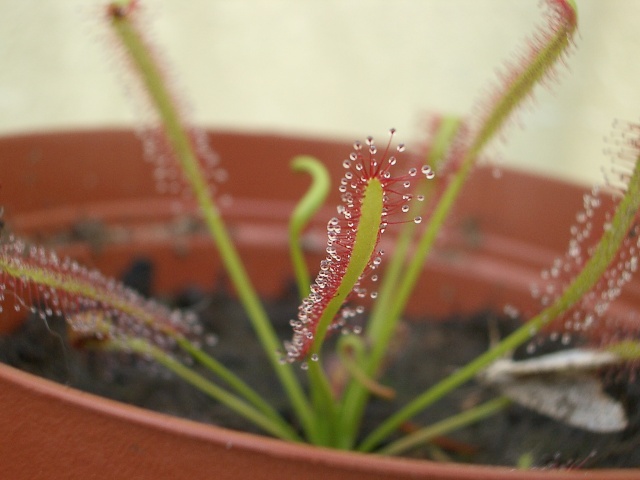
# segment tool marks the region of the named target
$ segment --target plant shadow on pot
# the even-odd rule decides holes
[[[632,425],[620,435],[581,434],[517,407],[434,446],[437,455],[496,463],[486,452],[500,452],[511,465],[524,453],[533,452],[551,471],[514,471],[510,469],[362,455],[291,444],[254,435],[172,418],[96,397],[0,365],[0,423],[11,443],[3,442],[0,451],[7,478],[38,478],[38,472],[62,472],[68,478],[123,478],[211,478],[272,478],[276,473],[282,478],[430,478],[435,479],[636,478],[638,474],[638,384],[627,384],[626,396]],[[123,130],[19,136],[0,140],[0,170],[3,174],[1,195],[7,230],[52,248],[110,276],[128,276],[129,282],[153,295],[216,314],[209,323],[216,337],[204,333],[203,342],[224,363],[242,370],[259,391],[285,413],[286,406],[267,387],[276,380],[255,367],[266,362],[248,324],[233,299],[214,249],[196,214],[176,213],[175,199],[157,193],[136,136]],[[448,319],[444,322],[405,322],[395,345],[404,354],[410,351],[423,360],[419,369],[402,355],[382,380],[399,391],[398,405],[428,384],[485,350],[493,327],[502,335],[518,322],[502,314],[503,305],[515,305],[525,314],[540,310],[529,288],[567,245],[570,225],[583,201],[581,188],[504,169],[498,180],[490,169],[478,168],[461,198],[454,217],[417,288],[419,298],[409,304],[407,319]],[[210,140],[224,160],[230,179],[224,188],[232,194],[233,211],[223,211],[252,279],[263,296],[283,338],[289,336],[289,322],[297,307],[288,257],[287,219],[307,185],[287,168],[289,160],[302,151],[320,158],[336,178],[349,147],[340,142],[216,132]],[[7,335],[0,343],[4,360],[14,364],[29,361],[32,371],[63,383],[173,414],[244,430],[252,429],[179,380],[170,378],[150,363],[71,349],[62,340],[65,325],[35,317],[24,325],[24,311],[16,312],[6,301],[0,327]],[[310,265],[314,268],[324,255],[326,219],[334,213],[328,207],[310,227],[306,239]],[[455,404],[454,410],[480,400],[484,389],[472,385],[458,390],[448,405],[438,405],[414,421],[429,423],[444,416],[442,408]],[[612,309],[622,311],[638,308],[638,282],[632,282]],[[266,181],[258,176],[242,175],[250,158],[278,173]],[[598,459],[602,468],[633,466],[633,470],[557,471],[552,467],[576,467],[583,459],[586,466]],[[387,401],[373,401],[368,416],[388,414]],[[538,437],[536,427],[553,425],[551,437]],[[28,342],[17,347],[10,336],[20,330]],[[59,353],[57,364],[44,355],[48,350]],[[157,392],[157,386],[168,387],[170,396]],[[573,440],[577,445],[555,454]]]

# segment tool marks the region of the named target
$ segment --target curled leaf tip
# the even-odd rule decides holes
[[[289,224],[289,237],[291,256],[299,292],[302,297],[308,295],[309,291],[310,278],[304,258],[301,239],[302,232],[312,217],[324,203],[329,192],[330,184],[330,179],[328,171],[318,159],[305,155],[294,157],[291,163],[291,167],[294,171],[307,173],[312,178],[312,183],[308,191],[298,203],[291,216]]]

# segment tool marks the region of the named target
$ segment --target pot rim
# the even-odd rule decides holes
[[[541,478],[550,479],[590,479],[617,480],[630,479],[635,469],[608,469],[583,471],[551,470],[542,471],[530,470],[517,471],[510,467],[449,463],[439,463],[431,461],[397,457],[385,457],[377,455],[319,447],[307,444],[296,444],[265,436],[232,430],[210,424],[206,424],[149,410],[77,390],[0,363],[0,378],[2,382],[11,382],[18,387],[51,401],[70,404],[79,409],[114,418],[119,422],[131,423],[160,432],[166,432],[179,436],[185,436],[218,445],[225,449],[242,449],[255,454],[265,455],[290,461],[308,461],[345,468],[352,471],[373,471],[384,474],[434,475],[438,478],[489,480],[511,479],[526,480]]]

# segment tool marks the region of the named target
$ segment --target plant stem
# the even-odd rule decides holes
[[[218,248],[221,258],[260,341],[294,408],[308,435],[313,438],[315,422],[314,416],[302,389],[290,366],[281,364],[276,353],[280,348],[280,342],[253,287],[216,206],[213,202],[198,159],[188,135],[182,125],[179,112],[165,84],[161,73],[139,33],[127,16],[112,16],[112,25],[134,64],[161,119],[170,144],[201,208],[206,224]]]
[[[264,414],[242,400],[219,387],[173,358],[168,353],[144,340],[135,338],[125,338],[116,340],[110,340],[100,344],[107,349],[135,352],[145,357],[149,357],[172,371],[181,378],[203,392],[276,437],[286,440],[297,442],[302,441],[292,428],[278,416],[273,418]]]
[[[337,414],[337,409],[330,385],[325,372],[321,364],[321,358],[308,362],[309,382],[311,396],[318,421],[317,427],[319,440],[315,444],[325,446],[335,446],[337,428],[336,424]]]
[[[308,173],[311,177],[312,183],[309,189],[294,210],[290,218],[289,227],[289,239],[292,263],[300,297],[303,298],[309,294],[311,279],[304,257],[301,241],[301,234],[311,218],[324,203],[329,192],[331,182],[327,169],[321,162],[313,157],[304,155],[295,157],[291,162],[291,166],[294,171]]]
[[[512,402],[506,397],[497,397],[480,405],[457,414],[431,425],[421,429],[396,441],[381,449],[377,453],[384,455],[398,455],[418,445],[426,443],[437,437],[459,429],[485,419],[507,407]]]
[[[494,347],[420,395],[383,423],[363,441],[359,449],[365,451],[371,450],[402,423],[433,403],[455,388],[472,378],[481,370],[500,357],[527,341],[544,326],[567,310],[588,293],[602,276],[614,258],[634,221],[640,208],[640,157],[636,152],[636,163],[626,191],[617,208],[611,221],[584,267],[562,294],[552,305],[530,320]]]
[[[266,402],[260,395],[231,371],[214,358],[213,358],[197,347],[184,337],[180,336],[175,338],[178,346],[188,353],[195,359],[226,383],[241,396],[257,408],[266,415],[272,418],[278,418],[285,423],[271,405]]]

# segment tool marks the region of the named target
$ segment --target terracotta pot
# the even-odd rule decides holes
[[[276,440],[182,420],[103,399],[0,365],[0,429],[4,433],[0,448],[2,478],[107,478],[270,479],[274,478],[337,479],[427,478],[432,479],[532,479],[536,478],[629,479],[640,477],[638,470],[521,472],[499,467],[465,466],[340,452]],[[51,246],[62,245],[67,254],[110,275],[119,275],[134,255],[144,254],[156,264],[155,293],[168,293],[187,283],[211,286],[220,266],[208,236],[187,222],[177,221],[172,213],[173,199],[155,193],[149,165],[142,161],[140,143],[130,131],[103,131],[19,136],[0,140],[0,204],[4,204],[6,225],[15,232]],[[583,200],[580,188],[504,169],[498,181],[490,170],[479,169],[468,186],[447,236],[447,243],[427,266],[419,297],[409,308],[415,312],[426,309],[436,315],[477,311],[510,303],[535,311],[538,307],[529,294],[530,283],[565,249],[569,237],[568,228]],[[224,187],[235,198],[227,215],[230,229],[262,295],[275,294],[289,278],[290,267],[285,257],[286,221],[296,199],[302,194],[307,184],[288,170],[288,162],[295,154],[311,153],[332,166],[335,179],[350,148],[343,143],[262,135],[247,135],[219,132],[212,135],[212,144],[222,157],[230,179]],[[324,247],[326,214],[311,229],[309,244],[318,248],[316,262]],[[617,308],[638,308],[638,284],[634,282]],[[5,308],[0,324],[4,332],[14,327],[20,318]]]

